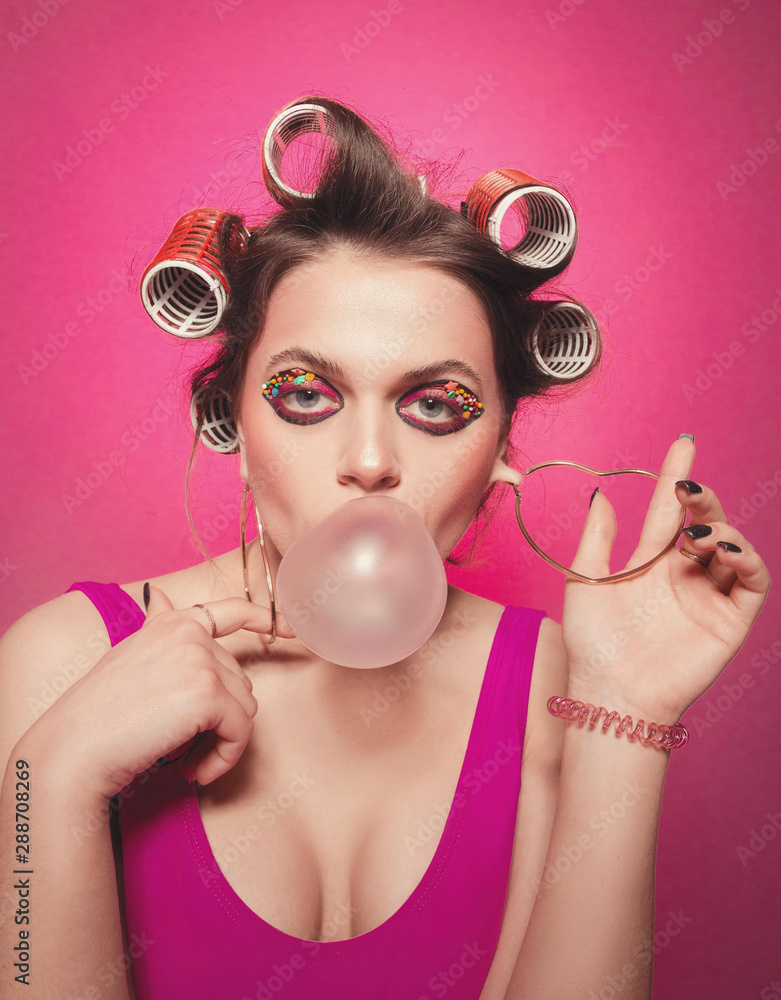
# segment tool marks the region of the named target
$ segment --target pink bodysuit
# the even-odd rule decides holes
[[[116,800],[123,855],[126,926],[136,1000],[396,1000],[478,1000],[493,959],[501,929],[509,877],[520,787],[521,763],[533,660],[543,611],[510,605],[505,607],[491,647],[458,784],[433,857],[420,883],[398,910],[376,928],[349,940],[318,942],[297,938],[269,924],[239,897],[219,867],[204,831],[194,786],[183,778],[180,760],[152,766],[122,790]],[[102,614],[113,646],[140,628],[146,617],[140,607],[115,583],[80,582],[68,589],[84,591]],[[251,850],[263,850],[262,836],[252,842]]]

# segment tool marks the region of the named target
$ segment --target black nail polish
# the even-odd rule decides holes
[[[731,542],[723,541],[717,541],[716,545],[721,546],[724,550],[736,553],[741,553],[743,550],[739,547]]]
[[[683,532],[687,534],[692,539],[696,539],[705,537],[711,534],[713,529],[710,525],[704,524],[693,524],[695,525],[690,525],[683,529]]]
[[[148,613],[148,608],[150,600],[150,586],[148,581],[144,583],[143,593],[143,597],[145,609]]]
[[[683,485],[689,494],[702,493],[703,491],[701,485],[689,480],[683,480],[681,481],[677,481],[675,486]]]
[[[599,487],[596,487],[592,494],[591,495],[589,502],[589,508],[590,508],[593,502],[595,496],[599,491]]]

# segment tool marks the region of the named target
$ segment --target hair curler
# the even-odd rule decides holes
[[[532,336],[532,349],[539,366],[545,373],[558,380],[569,380],[585,373],[594,364],[600,341],[599,328],[593,315],[583,305],[568,301],[539,302],[543,309],[542,314],[534,328]]]
[[[141,285],[141,299],[148,314],[161,329],[179,337],[193,339],[207,336],[218,325],[227,304],[229,292],[225,268],[219,254],[219,239],[221,228],[231,213],[215,209],[199,208],[188,212],[177,221],[165,243],[144,272]],[[245,249],[249,235],[248,229],[234,221],[228,236],[228,250],[238,257]]]
[[[207,386],[199,389],[191,396],[190,415],[193,429],[197,428],[197,423],[200,410],[204,411],[203,422],[199,437],[200,441],[213,451],[224,454],[232,454],[238,452],[238,438],[235,424],[231,416],[230,400],[224,389],[212,390]]]
[[[277,202],[284,207],[290,206],[298,198],[313,198],[316,193],[298,190],[284,183],[281,176],[281,165],[285,152],[295,139],[306,133],[318,133],[325,138],[335,135],[335,121],[331,112],[321,105],[309,103],[293,103],[285,106],[270,122],[263,137],[262,148],[262,175],[268,191]]]
[[[502,168],[483,175],[474,182],[461,206],[461,212],[484,235],[491,239],[503,253],[530,269],[550,271],[551,275],[563,269],[572,258],[577,240],[577,226],[574,212],[568,200],[554,188],[539,181],[524,172],[510,168]],[[501,233],[502,222],[511,205],[520,216],[525,226],[525,233],[514,247],[506,250],[502,244]]]

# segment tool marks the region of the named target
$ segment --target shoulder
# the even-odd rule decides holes
[[[533,663],[526,723],[523,757],[524,763],[531,761],[545,769],[552,768],[556,770],[560,765],[563,746],[563,727],[561,721],[548,713],[547,704],[550,697],[557,694],[566,695],[568,687],[568,666],[559,623],[545,615],[540,623]],[[485,624],[487,630],[495,629],[505,610],[505,606],[477,595],[451,587],[458,593],[458,600]]]
[[[93,603],[83,591],[72,591],[62,594],[29,610],[13,623],[0,638],[0,672],[6,674],[13,669],[16,658],[26,661],[29,666],[38,661],[50,662],[64,659],[82,650],[93,649],[97,644],[88,642],[90,636],[101,628],[105,635],[102,617]]]
[[[31,609],[14,622],[0,638],[0,755],[4,766],[13,747],[44,712],[101,658],[110,647],[109,637],[101,615],[90,599],[82,591],[72,591],[60,595]]]

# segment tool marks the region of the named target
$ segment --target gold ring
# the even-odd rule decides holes
[[[193,606],[203,610],[208,617],[210,621],[211,625],[211,636],[213,639],[216,637],[217,629],[216,621],[210,610],[203,604],[197,604]]]
[[[682,547],[677,549],[680,553],[697,562],[704,567],[708,567],[710,559],[706,559],[702,557],[690,552]]]

